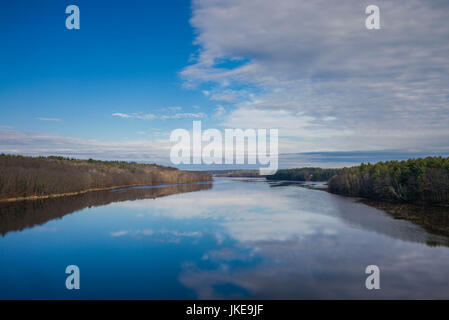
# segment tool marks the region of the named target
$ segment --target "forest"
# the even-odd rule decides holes
[[[304,167],[306,168],[284,169],[278,170],[275,174],[266,176],[266,180],[278,180],[301,181],[327,181],[333,176],[340,172],[341,169],[326,169],[315,167]]]
[[[355,196],[378,200],[409,202],[414,203],[449,204],[449,158],[437,157],[428,157],[426,158],[411,159],[404,161],[394,161],[380,162],[373,164],[362,164],[358,166],[343,169],[336,175],[329,179],[328,184],[328,188],[329,192],[350,196]]]
[[[184,171],[169,167],[152,164],[144,164],[133,162],[117,161],[81,160],[54,156],[44,157],[29,157],[17,155],[0,154],[0,200],[25,198],[76,193],[94,189],[103,189],[119,187],[142,185],[169,184],[211,181],[213,176],[208,172]]]

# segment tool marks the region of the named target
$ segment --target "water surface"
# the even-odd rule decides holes
[[[213,185],[206,183],[133,188],[90,193],[73,197],[0,204],[0,298],[67,299],[291,299],[449,298],[449,239],[447,235],[430,230],[408,221],[395,219],[390,214],[352,199],[287,183],[267,182],[261,179],[242,179],[216,178]],[[81,290],[65,289],[65,267],[72,264],[79,266],[81,273]],[[365,289],[365,267],[374,264],[380,267],[381,273],[381,290]]]

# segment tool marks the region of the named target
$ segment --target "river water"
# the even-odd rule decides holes
[[[288,183],[270,182],[260,179],[216,178],[213,184],[206,183],[142,187],[90,193],[72,197],[4,204],[0,204],[0,299],[262,299],[385,299],[449,298],[449,237],[443,233],[435,233],[409,221],[396,219],[387,213],[356,200]],[[80,290],[68,290],[65,286],[67,265],[77,265],[80,271]],[[380,269],[380,289],[367,290],[365,268],[374,264]]]

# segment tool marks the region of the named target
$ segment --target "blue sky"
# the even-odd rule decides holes
[[[400,5],[387,1],[342,1],[338,3],[283,0],[279,2],[264,0],[196,1],[53,1],[49,0],[19,1],[2,2],[0,8],[0,152],[36,155],[58,154],[82,158],[121,159],[166,163],[169,153],[169,133],[176,128],[191,129],[193,120],[201,120],[206,128],[278,128],[280,136],[279,152],[287,154],[312,153],[328,154],[334,166],[334,152],[356,152],[356,159],[363,152],[384,154],[390,150],[393,158],[398,154],[448,154],[449,148],[449,4],[444,1],[409,1]],[[378,4],[381,10],[381,30],[369,31],[364,26],[364,8],[370,4]],[[75,3],[80,8],[81,30],[65,29],[65,6]],[[288,167],[306,163],[289,158]]]
[[[2,75],[0,79],[0,96],[2,107],[0,111],[1,124],[13,126],[21,130],[42,130],[80,138],[108,140],[123,139],[125,131],[128,138],[136,137],[136,131],[144,131],[153,126],[164,128],[153,121],[120,121],[112,113],[163,113],[162,108],[182,107],[185,112],[200,112],[192,106],[202,106],[207,109],[208,103],[200,91],[184,90],[177,74],[187,63],[190,55],[195,49],[192,43],[192,29],[188,22],[191,12],[189,3],[184,1],[159,2],[153,1],[77,1],[81,14],[81,30],[69,30],[65,28],[65,1],[15,1],[2,5],[1,14],[2,27],[0,33],[5,50],[1,50],[0,55]],[[43,121],[38,118],[59,119],[61,121]]]

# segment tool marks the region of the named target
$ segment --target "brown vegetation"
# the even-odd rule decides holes
[[[170,167],[161,166],[154,164],[141,164],[133,162],[115,161],[82,160],[59,157],[29,157],[0,154],[0,199],[6,199],[34,197],[43,197],[51,195],[71,194],[94,189],[103,189],[128,186],[183,183],[210,181],[213,180],[211,174],[205,172],[183,171]]]
[[[449,237],[449,207],[445,206],[434,206],[415,204],[407,203],[389,202],[366,199],[362,199],[361,202],[381,210],[389,214],[395,219],[407,220],[422,227],[432,234],[441,235],[445,237]],[[449,238],[447,238],[445,245],[449,247]],[[427,245],[433,245],[429,241]]]

